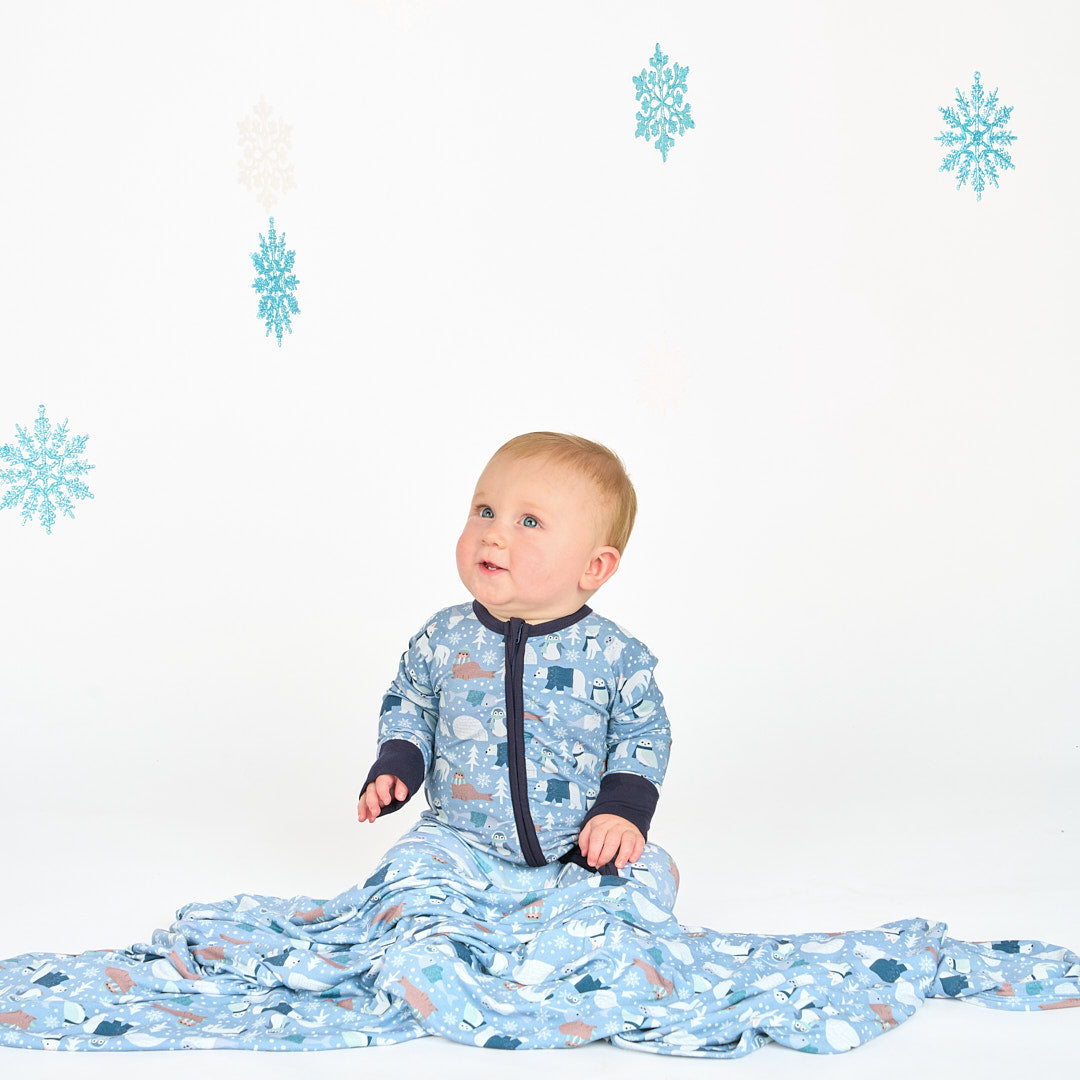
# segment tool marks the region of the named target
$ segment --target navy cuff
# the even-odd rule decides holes
[[[659,792],[652,782],[639,775],[631,773],[606,773],[601,781],[599,793],[592,807],[583,818],[582,825],[597,814],[612,814],[628,820],[640,830],[644,838],[648,839],[648,831],[658,799]]]
[[[423,755],[419,748],[407,740],[391,739],[383,743],[379,750],[378,758],[371,768],[361,788],[361,795],[370,783],[380,775],[388,774],[395,776],[405,784],[408,789],[408,796],[403,800],[392,799],[390,803],[381,809],[381,814],[391,813],[401,808],[422,786],[425,772]]]

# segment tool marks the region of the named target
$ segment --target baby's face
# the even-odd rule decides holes
[[[601,542],[606,519],[596,486],[572,469],[554,465],[542,457],[513,460],[494,458],[480,476],[464,530],[456,547],[458,573],[469,592],[498,619],[521,618],[533,624],[549,621],[575,612],[616,568],[619,552]]]

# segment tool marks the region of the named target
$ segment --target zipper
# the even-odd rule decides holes
[[[513,618],[506,624],[505,641],[505,695],[507,711],[506,722],[508,746],[507,754],[511,800],[520,848],[528,865],[536,867],[547,864],[536,834],[530,810],[525,751],[523,686],[524,620]]]

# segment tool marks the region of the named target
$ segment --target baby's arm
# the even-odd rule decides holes
[[[408,648],[401,658],[398,674],[384,697],[380,714],[377,758],[364,781],[358,805],[358,821],[372,821],[382,814],[395,812],[421,787],[432,761],[434,736],[438,715],[438,694],[431,684],[427,660],[431,652],[424,648],[426,632],[422,630],[411,639]]]
[[[365,787],[358,804],[358,821],[374,821],[385,807],[393,800],[403,803],[408,799],[409,789],[398,777],[383,773]]]
[[[617,672],[616,691],[609,707],[606,768],[596,800],[585,816],[577,842],[590,865],[603,865],[617,852],[617,867],[639,858],[645,842],[669,759],[671,736],[662,695],[653,677],[656,660],[642,644],[634,642],[636,663],[631,667]]]

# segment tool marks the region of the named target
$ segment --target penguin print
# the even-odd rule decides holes
[[[658,768],[658,760],[653,748],[651,740],[642,738],[638,743],[634,750],[633,756],[638,761],[650,768]]]
[[[559,634],[555,633],[546,635],[542,658],[547,661],[558,661],[561,657],[558,646],[561,639]]]
[[[593,679],[589,695],[591,700],[602,706],[606,706],[610,700],[610,694],[605,680],[602,677],[598,676]]]

